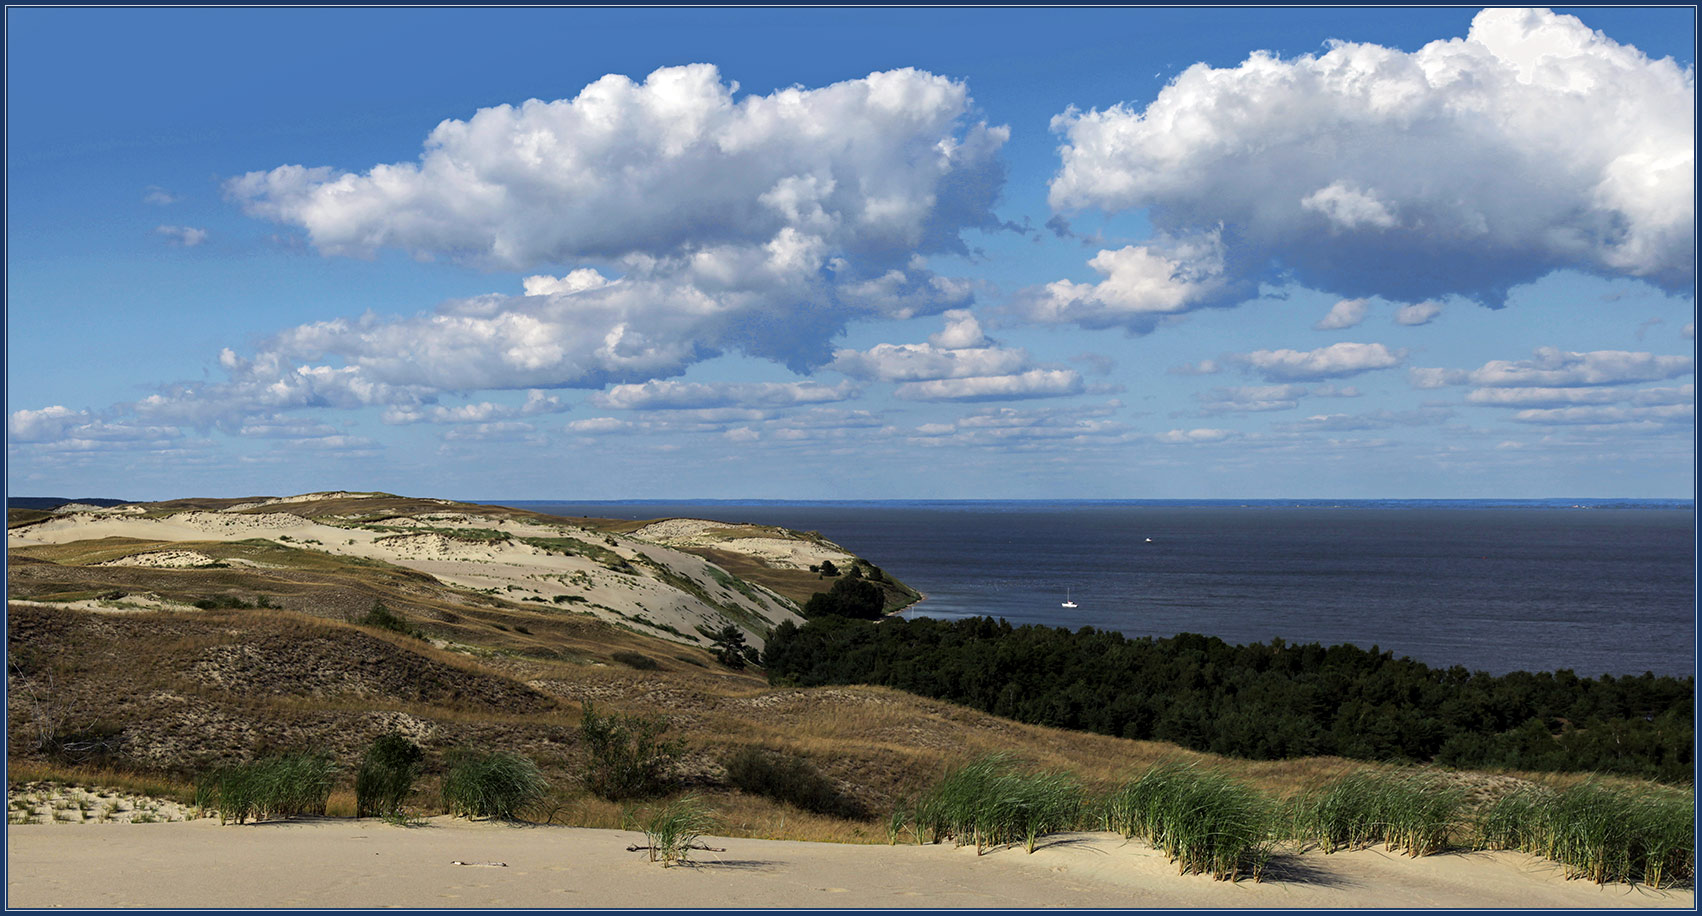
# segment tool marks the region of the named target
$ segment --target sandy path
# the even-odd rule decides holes
[[[972,848],[860,846],[740,839],[710,839],[726,852],[701,854],[702,866],[663,868],[624,848],[643,839],[638,833],[558,827],[518,827],[435,818],[427,827],[409,828],[343,820],[220,827],[215,820],[145,825],[13,826],[7,832],[8,907],[380,907],[986,907],[1599,907],[1642,906],[1694,908],[1694,893],[1562,881],[1554,867],[1532,857],[1506,853],[1439,856],[1414,860],[1375,851],[1302,856],[1284,880],[1230,884],[1196,876],[1182,877],[1149,848],[1102,834],[1079,834],[1031,856],[1019,850],[1002,850],[977,858]]]

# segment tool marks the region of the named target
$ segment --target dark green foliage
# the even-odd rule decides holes
[[[197,805],[218,810],[221,823],[324,814],[338,768],[327,753],[318,752],[285,754],[217,770],[205,775],[198,783],[196,793]]]
[[[380,601],[375,600],[372,608],[366,615],[354,621],[357,625],[368,626],[388,630],[419,639],[425,639],[424,634],[417,628],[409,624],[407,620],[391,611]]]
[[[822,577],[835,577],[839,575],[839,571],[835,565],[831,560],[824,560],[820,565],[819,572]]]
[[[624,651],[611,654],[612,659],[634,669],[641,670],[657,670],[661,667],[654,659],[640,653]]]
[[[735,751],[722,761],[729,783],[740,791],[777,800],[813,813],[851,819],[861,819],[868,816],[864,807],[854,799],[845,796],[804,757],[779,750],[746,746]]]
[[[1012,625],[988,618],[883,620],[878,626],[832,614],[817,615],[819,594],[806,607],[807,624],[782,623],[769,635],[763,659],[770,682],[807,686],[854,683],[877,684],[959,703],[1014,720],[1130,738],[1173,742],[1196,750],[1259,759],[1328,755],[1383,762],[1436,762],[1458,767],[1591,771],[1673,781],[1692,779],[1694,677],[1578,677],[1569,671],[1494,676],[1461,668],[1437,669],[1388,653],[1349,646],[1289,645],[1281,641],[1237,647],[1202,635],[1130,639],[1114,632]],[[875,585],[842,579],[834,587]]]
[[[483,753],[462,749],[451,754],[442,790],[444,803],[452,816],[515,819],[521,812],[542,800],[548,789],[548,783],[532,761],[517,754],[501,751]]]
[[[592,702],[586,701],[582,708],[581,735],[588,757],[584,780],[587,789],[597,796],[613,801],[662,795],[673,787],[672,767],[684,749],[683,741],[663,741],[660,736],[670,727],[665,719],[616,714],[598,715]]]
[[[377,737],[367,750],[356,776],[357,817],[383,816],[396,813],[411,790],[424,758],[422,749],[402,734],[393,732]]]
[[[257,606],[249,603],[234,595],[224,595],[214,598],[206,598],[195,601],[193,606],[203,610],[226,609],[252,609]]]
[[[813,594],[803,608],[803,615],[807,618],[834,616],[876,620],[882,616],[885,602],[884,595],[878,586],[867,580],[847,577],[835,582],[828,592]]]
[[[717,658],[722,664],[735,669],[743,669],[747,664],[758,662],[758,654],[753,648],[747,645],[744,632],[734,625],[729,624],[719,630],[712,631],[706,628],[699,627],[700,633],[711,639]]]

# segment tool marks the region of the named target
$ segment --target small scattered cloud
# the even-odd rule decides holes
[[[1442,310],[1442,306],[1436,302],[1425,301],[1404,305],[1397,309],[1393,317],[1394,323],[1404,326],[1418,326],[1427,324],[1439,315]]]
[[[909,400],[948,401],[1009,400],[1069,396],[1084,393],[1085,389],[1080,374],[1072,370],[1032,369],[1021,373],[1009,375],[951,378],[902,383],[894,391],[895,396]]]
[[[1313,325],[1314,330],[1327,330],[1351,328],[1361,323],[1367,314],[1370,300],[1362,298],[1340,300],[1334,304],[1326,316]]]
[[[1566,387],[1619,385],[1666,380],[1693,373],[1693,360],[1686,356],[1666,356],[1643,352],[1605,350],[1585,352],[1564,351],[1551,346],[1536,349],[1532,359],[1519,361],[1493,360],[1473,371],[1442,368],[1413,368],[1408,375],[1415,388],[1430,388],[1469,384],[1484,387]]]
[[[778,408],[843,401],[856,395],[857,389],[848,383],[830,387],[813,382],[763,383],[693,383],[653,380],[642,384],[617,385],[592,397],[591,402],[601,407],[628,410],[679,410],[717,408]]]
[[[154,205],[165,206],[177,202],[180,198],[160,186],[151,185],[144,189],[143,202]]]
[[[190,227],[170,225],[160,225],[155,230],[156,234],[166,237],[174,244],[184,247],[195,247],[206,242],[208,238],[208,232],[203,229]]]
[[[1240,438],[1242,434],[1233,430],[1214,428],[1197,428],[1193,429],[1173,429],[1153,436],[1154,441],[1167,444],[1214,444]]]
[[[1392,350],[1380,343],[1363,343],[1344,342],[1308,351],[1299,351],[1291,349],[1259,350],[1248,353],[1227,355],[1224,359],[1271,381],[1304,381],[1343,377],[1398,366],[1405,357],[1406,350]]]

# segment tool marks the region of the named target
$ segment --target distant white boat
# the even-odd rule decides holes
[[[1075,608],[1079,606],[1070,599],[1069,590],[1067,587],[1066,594],[1066,601],[1061,604],[1061,607],[1066,608]]]
[[[1148,537],[1149,538],[1145,538],[1145,542],[1147,543],[1151,543],[1153,542],[1152,538]]]

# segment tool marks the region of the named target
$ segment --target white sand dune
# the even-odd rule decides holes
[[[1230,883],[1179,874],[1154,850],[1107,834],[1070,834],[1030,855],[1016,848],[976,856],[973,847],[899,845],[895,847],[707,838],[721,852],[698,852],[695,867],[664,867],[625,847],[644,842],[640,833],[560,827],[521,827],[436,818],[425,827],[401,828],[376,821],[324,820],[221,827],[214,819],[171,824],[16,825],[8,830],[8,907],[317,907],[900,908],[1076,907],[1081,908],[1336,908],[1349,907],[1554,908],[1661,907],[1694,909],[1694,892],[1564,881],[1554,865],[1516,852],[1446,855],[1412,859],[1377,850],[1299,856],[1275,881]]]
[[[581,598],[571,609],[682,641],[703,642],[695,632],[700,624],[716,629],[731,622],[745,630],[748,644],[761,649],[767,627],[749,625],[748,621],[801,621],[790,602],[761,586],[730,587],[731,578],[700,557],[646,539],[620,536],[567,524],[547,525],[450,511],[383,521],[386,530],[321,523],[287,512],[186,511],[155,519],[104,510],[70,513],[8,532],[8,548],[110,538],[179,542],[232,541],[260,538],[299,548],[387,562],[425,572],[445,584],[501,596],[512,601],[530,600],[557,607],[557,598]],[[196,550],[158,550],[107,562],[111,565],[178,567],[206,566],[215,559]],[[524,543],[517,538],[571,538],[603,553],[599,556],[550,550]],[[444,536],[441,530],[457,528],[494,530],[510,536],[511,540],[483,541]],[[347,495],[334,493],[242,504],[251,508]],[[631,563],[625,570],[611,567],[612,558]],[[239,560],[222,560],[232,565],[256,565]],[[695,592],[676,587],[689,582]]]

